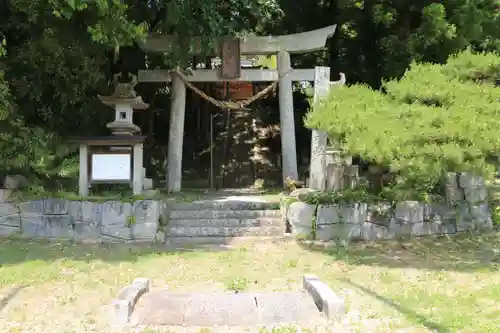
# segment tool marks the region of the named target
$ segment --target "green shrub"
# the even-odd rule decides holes
[[[497,132],[500,127],[500,89],[493,84],[494,80],[500,78],[500,56],[496,54],[474,54],[467,50],[453,57],[444,65],[414,63],[401,79],[386,82],[379,92],[364,85],[355,85],[347,87],[337,87],[306,116],[306,126],[326,131],[332,140],[336,141],[345,154],[359,156],[362,160],[386,167],[393,176],[391,186],[401,192],[434,193],[441,188],[442,175],[446,171],[457,172],[466,171],[490,177],[494,170],[494,156],[500,155],[500,137]]]

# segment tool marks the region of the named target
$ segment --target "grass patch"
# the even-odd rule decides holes
[[[180,192],[176,193],[168,193],[162,189],[150,194],[138,195],[133,195],[132,191],[127,189],[116,191],[100,191],[84,197],[78,195],[76,191],[65,190],[53,191],[47,191],[36,188],[29,189],[14,191],[9,194],[9,199],[16,202],[24,202],[32,200],[37,200],[45,198],[58,198],[67,200],[80,201],[100,202],[113,201],[131,202],[143,200],[168,200],[181,203],[186,203],[201,200],[213,200],[222,199],[229,196],[238,195],[243,195],[229,192],[217,191],[212,192],[205,189],[184,189]],[[271,203],[275,203],[279,206],[280,198],[280,194],[275,190],[271,189],[269,190],[263,190],[248,194],[251,196],[256,196]]]
[[[7,239],[0,239],[0,332],[12,333],[16,332],[108,332],[110,303],[120,289],[137,277],[150,277],[154,288],[166,288],[178,291],[274,291],[301,290],[302,274],[316,274],[344,297],[348,308],[345,324],[328,327],[331,332],[472,332],[476,333],[497,332],[500,326],[500,256],[500,234],[494,233],[478,236],[467,234],[454,238],[440,237],[419,238],[403,242],[389,241],[371,245],[357,244],[345,249],[319,249],[307,244],[248,244],[229,251],[220,252],[201,250],[186,252],[170,252],[160,247],[141,247],[121,245],[77,245],[65,242],[56,243]],[[290,327],[268,332],[295,332]]]

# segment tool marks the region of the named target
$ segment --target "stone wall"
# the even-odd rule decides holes
[[[0,236],[15,234],[31,238],[70,239],[77,241],[138,241],[153,242],[157,240],[164,241],[163,233],[158,228],[160,220],[165,213],[165,205],[158,201],[146,200],[129,203],[117,201],[109,201],[102,203],[83,201],[74,201],[48,198],[19,203],[9,202],[0,203]]]
[[[472,230],[491,229],[493,225],[490,210],[488,204],[488,192],[482,178],[465,175],[448,174],[446,193],[447,202],[442,204],[434,203],[422,203],[414,201],[404,201],[393,204],[387,203],[368,204],[364,203],[350,203],[326,205],[314,205],[303,202],[293,202],[285,211],[287,221],[291,226],[293,234],[306,236],[315,235],[317,240],[354,239],[360,239],[368,241],[401,237],[447,234],[452,234],[463,231]]]

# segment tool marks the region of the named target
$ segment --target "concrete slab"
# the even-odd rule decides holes
[[[221,325],[234,326],[241,325],[245,326],[254,324],[258,316],[258,309],[255,305],[255,302],[252,294],[242,293],[237,294],[193,294],[186,313],[186,326],[212,326]]]
[[[296,292],[270,293],[200,293],[184,294],[163,290],[149,292],[141,298],[140,305],[135,314],[137,324],[141,325],[168,326],[198,326],[202,327],[213,326],[240,326],[271,325],[301,322],[308,322],[321,319],[322,317],[313,300],[307,293]]]
[[[185,315],[193,294],[183,293],[171,293],[164,290],[160,291],[154,291],[144,295],[140,301],[141,305],[136,311],[135,315],[138,324],[151,325],[162,325],[185,326]]]
[[[259,309],[260,309],[260,324],[265,325],[271,325],[281,323],[308,322],[320,317],[320,313],[312,298],[306,293],[290,292],[272,293],[260,294],[256,296]]]

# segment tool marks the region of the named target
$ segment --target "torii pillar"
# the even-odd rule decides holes
[[[210,70],[194,70],[189,79],[192,82],[241,81],[279,81],[279,100],[282,155],[283,181],[288,178],[298,180],[298,175],[295,130],[292,81],[314,81],[314,70],[297,70],[293,70],[291,64],[291,54],[306,53],[324,49],[327,41],[335,32],[336,24],[317,30],[296,34],[277,36],[247,36],[239,39],[239,55],[277,55],[278,61],[278,71],[266,70],[255,70],[241,71],[242,75],[231,80],[222,78],[217,72]],[[182,151],[184,127],[185,86],[176,75],[167,71],[139,71],[139,82],[172,82],[172,100],[167,167],[167,188],[169,192],[178,192],[181,188],[182,166]],[[168,35],[150,34],[145,42],[140,45],[145,52],[170,52],[177,46],[173,37]],[[201,54],[201,38],[194,37],[188,44],[193,46],[189,51],[192,55]],[[217,55],[221,53],[217,46],[210,55]],[[228,37],[223,37],[219,39],[227,41]]]
[[[298,180],[298,172],[296,146],[295,131],[294,109],[293,102],[293,94],[292,81],[289,74],[292,68],[290,54],[286,51],[280,51],[277,56],[279,83],[278,87],[279,91],[280,132],[281,134],[282,160],[282,166],[283,170],[282,174],[284,182],[288,177],[294,180]]]
[[[170,125],[168,146],[166,183],[168,192],[178,192],[181,190],[182,174],[182,167],[183,145],[185,118],[186,92],[186,87],[179,76],[174,74],[172,77],[172,94],[170,118]]]

